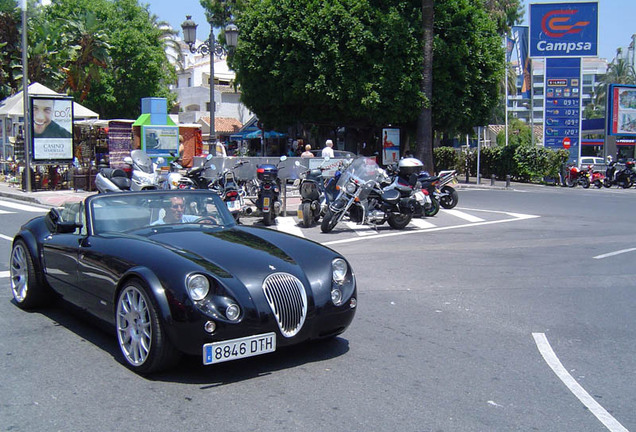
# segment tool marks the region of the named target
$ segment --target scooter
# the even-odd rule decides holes
[[[278,165],[268,164],[261,164],[257,165],[257,177],[259,181],[260,187],[257,195],[256,206],[263,216],[263,223],[267,226],[271,226],[281,209],[281,204],[279,199],[280,189],[280,183],[278,178],[279,164],[287,160],[287,156],[281,156]]]
[[[95,177],[95,185],[99,193],[119,192],[131,190],[131,181],[125,171],[119,168],[102,168]]]
[[[324,172],[334,169],[334,166],[324,165],[329,162],[330,158],[326,157],[321,165],[313,169],[308,169],[304,172],[300,174],[301,178],[295,181],[294,185],[299,187],[301,198],[301,203],[297,212],[297,217],[302,222],[304,227],[310,227],[313,223],[317,223],[337,194],[336,184],[341,174],[342,163],[339,161],[333,176],[325,179]],[[297,167],[301,166],[300,162],[296,161],[295,163]]]
[[[174,154],[171,153],[174,159],[169,163],[169,172],[165,179],[162,183],[163,189],[195,189],[196,186],[192,179],[188,177],[181,174],[180,172],[183,168],[177,161]]]
[[[166,160],[160,156],[154,164],[144,150],[133,150],[129,157],[124,158],[124,162],[132,166],[131,185],[130,190],[135,191],[159,189],[160,177],[157,173],[157,166],[163,164]]]

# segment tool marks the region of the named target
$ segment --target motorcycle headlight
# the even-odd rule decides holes
[[[203,300],[209,292],[210,285],[208,279],[204,275],[200,274],[195,274],[188,276],[186,282],[186,286],[188,293],[192,300],[197,301]]]
[[[335,282],[339,284],[342,284],[346,276],[348,268],[347,264],[345,260],[341,258],[337,258],[332,261],[332,277]]]
[[[357,187],[354,183],[350,182],[348,183],[347,183],[345,187],[345,191],[349,194],[354,194],[357,188]]]

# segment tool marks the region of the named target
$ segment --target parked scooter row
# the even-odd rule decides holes
[[[132,167],[130,178],[123,169],[115,168],[117,169],[105,168],[101,169],[96,176],[95,181],[96,187],[100,193],[129,191],[135,191],[157,189],[160,187],[160,177],[157,173],[157,168],[158,164],[163,164],[165,160],[160,156],[155,164],[143,150],[132,150],[131,155],[123,159],[125,163]]]

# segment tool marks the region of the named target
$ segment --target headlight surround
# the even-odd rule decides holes
[[[241,311],[239,306],[233,303],[229,305],[228,306],[225,313],[227,318],[231,321],[237,321],[240,316]]]
[[[357,188],[357,186],[352,182],[348,182],[345,187],[345,191],[349,194],[353,194],[356,192]]]
[[[339,284],[343,283],[346,277],[348,269],[348,266],[345,260],[341,258],[335,258],[332,262],[332,277],[335,282]]]
[[[209,280],[204,275],[200,274],[191,274],[186,280],[186,286],[188,293],[192,300],[196,301],[200,301],[204,299],[209,293],[210,285]]]

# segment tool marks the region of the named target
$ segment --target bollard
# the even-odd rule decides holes
[[[494,186],[495,186],[495,178],[496,178],[495,174],[492,174],[491,177],[491,184],[489,185]]]
[[[506,188],[509,188],[510,186],[510,175],[506,175]]]

